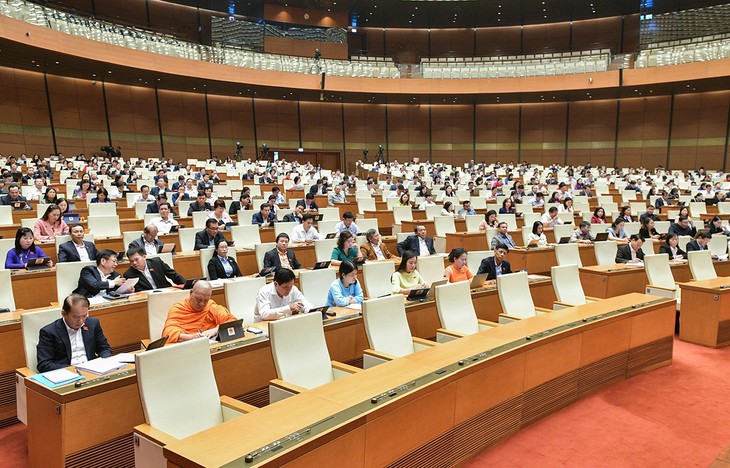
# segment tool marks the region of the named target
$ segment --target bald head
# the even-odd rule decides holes
[[[190,296],[189,300],[191,308],[197,312],[203,311],[210,300],[212,295],[212,287],[208,281],[197,281],[194,285],[190,292]]]

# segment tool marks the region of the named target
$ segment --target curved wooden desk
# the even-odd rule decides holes
[[[633,294],[543,315],[469,336],[374,367],[282,401],[167,446],[164,451],[170,467],[280,465],[294,463],[298,466],[331,465],[335,459],[340,466],[448,466],[458,464],[473,454],[541,418],[602,387],[671,363],[675,301],[639,294]]]

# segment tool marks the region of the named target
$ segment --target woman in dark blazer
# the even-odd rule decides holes
[[[210,260],[208,264],[208,276],[210,280],[213,280],[243,276],[238,266],[234,257],[228,257],[228,244],[227,240],[222,240],[217,243],[215,248],[216,252]]]
[[[678,247],[678,237],[675,233],[671,233],[666,236],[664,244],[660,245],[659,252],[661,254],[666,252],[669,256],[669,260],[673,260],[686,259],[688,254]]]

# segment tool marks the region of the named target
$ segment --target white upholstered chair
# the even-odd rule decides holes
[[[557,299],[554,303],[553,308],[555,310],[573,306],[586,304],[597,300],[596,298],[586,297],[584,293],[580,279],[577,265],[572,264],[570,265],[555,266],[551,267],[551,273],[552,285]]]
[[[156,340],[161,338],[167,316],[170,309],[174,304],[185,299],[189,296],[189,291],[181,290],[163,290],[159,292],[148,292],[148,297],[147,301],[148,309],[148,322],[150,333],[150,340]]]
[[[227,307],[232,314],[239,318],[244,319],[244,325],[252,325],[255,321],[254,315],[256,303],[256,297],[260,289],[266,285],[266,277],[244,278],[237,278],[224,284],[224,292]]]
[[[644,265],[649,285],[646,286],[645,293],[669,298],[677,300],[677,307],[679,307],[680,299],[680,288],[676,285],[669,263],[669,259],[667,254],[658,254],[654,255],[644,255]]]
[[[499,323],[506,323],[535,316],[539,313],[549,313],[551,310],[540,308],[535,306],[530,291],[527,272],[521,272],[497,276],[497,287],[499,299],[503,312],[499,317]]]
[[[472,301],[469,287],[470,283],[465,281],[441,285],[436,287],[436,305],[442,328],[438,329],[436,335],[437,342],[446,342],[464,336],[474,334],[499,325],[496,323],[478,319]]]
[[[395,270],[395,266],[394,262],[388,261],[382,261],[380,262],[368,262],[363,265],[363,280],[365,292],[368,298],[375,298],[383,296],[390,295],[392,291],[391,278]]]
[[[600,241],[594,243],[594,252],[596,259],[598,265],[605,265],[614,264],[616,256],[617,248],[617,241]]]
[[[695,281],[699,281],[718,278],[717,276],[712,259],[712,253],[708,250],[704,250],[700,251],[691,251],[687,253],[688,263],[692,276]]]
[[[326,304],[327,299],[330,286],[337,277],[337,271],[333,268],[326,268],[317,270],[301,270],[299,273],[299,281],[301,292],[314,307],[320,307]]]
[[[577,243],[570,243],[568,244],[557,244],[555,247],[555,252],[558,265],[577,265],[578,267],[582,267],[582,262],[580,258],[579,252],[579,248]]]
[[[81,270],[86,266],[91,265],[96,265],[96,261],[89,261],[87,262],[68,262],[56,264],[56,277],[57,299],[59,303],[63,303],[66,297],[74,291],[77,288]]]

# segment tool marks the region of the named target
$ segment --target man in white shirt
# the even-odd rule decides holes
[[[563,223],[562,219],[558,215],[558,208],[554,206],[551,206],[548,211],[541,216],[541,220],[545,228],[551,228],[557,225],[562,225]]]
[[[276,186],[272,188],[272,195],[276,196],[275,200],[275,204],[279,205],[280,204],[286,204],[286,200],[281,192],[280,188]]]
[[[256,322],[276,320],[300,313],[306,313],[314,307],[304,296],[294,284],[295,276],[293,271],[285,268],[281,268],[275,272],[273,281],[260,289],[256,298],[256,305],[254,313]]]
[[[196,198],[198,193],[198,191],[197,187],[194,183],[194,180],[190,178],[186,180],[185,191],[185,193],[192,199]]]
[[[323,238],[313,226],[313,216],[311,213],[307,213],[302,216],[302,223],[294,227],[291,237],[291,242],[303,242],[307,244],[312,244],[315,240],[319,240]]]
[[[431,192],[428,192],[424,201],[419,205],[419,209],[421,210],[425,210],[427,205],[428,206],[433,206],[437,204],[433,201],[433,196]]]
[[[155,226],[158,230],[159,234],[169,234],[172,227],[180,224],[170,215],[170,206],[167,202],[159,204],[159,212],[160,216],[151,219],[150,224]]]
[[[28,192],[27,200],[41,200],[44,196],[46,189],[43,182],[43,179],[39,177],[34,180],[34,185]]]
[[[354,220],[355,218],[353,212],[348,211],[344,213],[343,212],[342,221],[335,226],[335,232],[337,236],[343,231],[349,231],[355,236],[361,233],[359,227],[355,224]]]
[[[134,203],[143,202],[150,202],[155,201],[155,197],[150,193],[150,189],[148,185],[142,185],[140,189],[140,193],[135,196]]]

